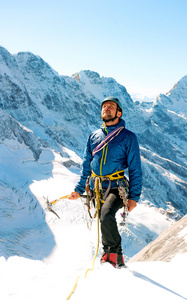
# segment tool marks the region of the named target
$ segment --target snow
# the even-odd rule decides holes
[[[67,299],[71,292],[77,279],[78,279],[77,286],[71,297],[72,300],[81,299],[125,299],[130,297],[131,300],[139,298],[144,299],[163,299],[167,300],[180,299],[186,299],[187,295],[186,283],[186,278],[183,269],[187,261],[187,255],[176,256],[170,263],[160,262],[147,262],[127,263],[128,268],[124,269],[116,269],[108,264],[100,265],[100,258],[102,251],[102,246],[100,241],[98,254],[95,263],[93,271],[88,271],[85,279],[85,273],[88,268],[91,268],[96,250],[97,244],[97,222],[94,220],[91,231],[86,226],[84,206],[81,200],[73,201],[68,200],[67,198],[57,203],[54,208],[59,215],[60,219],[47,210],[45,196],[52,200],[70,194],[80,174],[76,168],[67,168],[62,164],[63,158],[58,154],[54,153],[52,176],[42,180],[34,180],[30,185],[30,190],[37,199],[42,209],[45,213],[45,220],[38,213],[33,230],[33,234],[25,237],[24,242],[24,246],[30,248],[31,257],[29,258],[24,256],[21,245],[16,246],[21,249],[18,255],[9,255],[7,259],[3,256],[0,257],[0,298],[4,300],[59,299]],[[158,235],[169,226],[170,222],[155,208],[140,202],[136,209],[129,215],[126,228],[122,227],[121,231],[123,239],[123,244],[128,243],[128,235],[124,235],[132,230],[143,230],[142,235],[146,233],[146,228],[154,232]],[[46,223],[54,237],[54,242],[48,237],[49,233],[46,233],[45,226],[40,223],[42,222]],[[48,157],[45,152],[38,164],[38,172],[42,167],[42,161],[44,164]],[[43,247],[48,247],[48,254],[42,257]],[[70,150],[71,158],[76,160],[79,158]],[[20,215],[19,211],[14,214]],[[14,234],[10,238],[14,239]],[[28,220],[23,222],[27,224]],[[117,215],[117,219],[121,216]],[[69,150],[64,149],[64,152]]]
[[[186,299],[187,294],[184,274],[181,274],[181,266],[184,262],[185,257],[184,255],[169,263],[158,262],[142,263],[135,263],[128,265],[127,269],[116,270],[108,264],[101,266],[97,262],[93,271],[89,271],[87,277],[84,279],[84,273],[81,266],[79,267],[75,265],[76,270],[66,264],[66,260],[60,261],[63,265],[63,267],[58,263],[49,264],[38,261],[32,261],[24,258],[12,257],[7,260],[0,258],[1,269],[0,273],[1,279],[1,299],[29,299],[66,299],[70,293],[78,276],[80,276],[76,289],[71,298],[72,300],[79,299],[97,299],[99,295],[99,299],[126,299],[128,296],[131,299],[159,299],[157,298],[168,300]]]

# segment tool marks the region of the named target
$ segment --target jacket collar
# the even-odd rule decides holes
[[[124,126],[125,128],[125,121],[124,120],[120,118],[119,122],[117,124],[110,126],[106,126],[104,122],[101,126],[101,129],[106,132],[106,131],[109,132],[110,132],[115,129],[115,128]]]

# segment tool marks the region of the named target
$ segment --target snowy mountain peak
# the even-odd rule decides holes
[[[184,76],[181,80],[177,82],[174,86],[166,95],[166,98],[167,96],[169,100],[168,103],[167,108],[177,113],[186,117],[187,119],[187,76]]]
[[[34,74],[39,77],[44,79],[47,77],[57,75],[59,74],[50,67],[41,57],[30,52],[19,52],[19,53],[15,55],[15,59],[16,59],[23,73],[30,73]]]
[[[174,96],[176,92],[179,92],[180,93],[182,97],[186,98],[187,91],[186,93],[187,85],[187,75],[183,77],[173,86],[173,88],[167,93],[166,94],[166,95],[172,97]],[[187,102],[187,99],[186,100]]]
[[[80,82],[80,77],[79,73],[76,73],[72,75],[71,78],[75,79],[76,81]]]
[[[134,109],[134,105],[133,101],[130,96],[127,92],[126,88],[118,83],[117,82],[116,80],[111,77],[106,77],[102,76],[102,77],[96,72],[88,70],[84,70],[71,76],[78,81],[83,87],[83,88],[88,90],[90,91],[92,95],[94,95],[97,100],[98,98],[100,102],[105,98],[109,96],[114,96],[121,99],[122,104],[124,109],[127,113],[128,114],[129,109]]]
[[[7,76],[11,76],[11,70],[16,73],[17,73],[18,66],[16,60],[13,55],[12,55],[4,48],[0,46],[0,76],[4,76],[6,74]]]
[[[93,82],[97,79],[100,79],[100,77],[99,73],[93,71],[87,70],[83,70],[79,72],[79,74],[81,81],[83,81],[84,83],[85,78],[89,79],[91,83],[92,82],[95,83]]]

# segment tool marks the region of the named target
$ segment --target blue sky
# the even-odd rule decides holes
[[[12,54],[23,51],[29,51],[41,56],[48,63],[61,75],[71,75],[82,70],[90,70],[98,72],[101,76],[112,77],[127,88],[128,93],[140,93],[148,96],[168,92],[178,80],[187,74],[187,0],[85,0],[31,0],[0,0],[0,45],[4,47]]]

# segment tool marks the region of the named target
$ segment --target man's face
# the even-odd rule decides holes
[[[101,118],[103,121],[112,119],[113,118],[116,116],[117,106],[117,104],[115,102],[111,101],[106,101],[102,106],[101,114]]]

